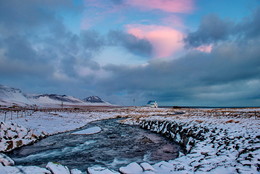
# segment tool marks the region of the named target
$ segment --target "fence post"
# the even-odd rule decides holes
[[[4,122],[6,122],[6,111],[5,113]]]

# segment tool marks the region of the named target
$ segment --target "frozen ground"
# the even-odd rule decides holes
[[[131,117],[124,123],[133,124],[142,124],[146,128],[159,133],[167,134],[171,133],[172,139],[180,143],[183,143],[188,151],[186,155],[180,154],[180,157],[174,160],[165,161],[152,165],[145,163],[138,164],[132,163],[125,167],[121,167],[118,171],[114,171],[98,166],[89,168],[87,173],[133,173],[131,174],[140,173],[203,173],[259,173],[260,163],[260,134],[259,130],[260,126],[260,108],[246,109],[162,109],[140,108],[117,108],[109,109],[101,109],[88,111],[66,112],[62,111],[56,112],[52,111],[46,112],[35,112],[30,115],[19,116],[7,114],[5,123],[1,123],[1,140],[0,145],[1,151],[7,151],[25,144],[27,144],[45,136],[76,129],[83,126],[92,121],[118,117]],[[33,173],[52,173],[56,174],[63,173],[81,173],[80,171],[53,163],[49,163],[45,168],[41,168],[33,166],[26,167],[20,166],[14,166],[12,161],[2,154],[0,157],[0,173]],[[1,122],[4,120],[5,113],[3,111],[0,115]],[[177,126],[179,131],[172,130]]]

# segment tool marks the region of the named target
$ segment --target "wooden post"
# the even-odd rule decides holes
[[[5,111],[4,122],[6,122],[6,113]]]

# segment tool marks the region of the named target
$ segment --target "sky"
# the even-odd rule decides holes
[[[81,98],[93,95],[99,96],[103,99],[117,105],[145,105],[148,100],[156,100],[160,105],[181,106],[260,106],[260,0],[136,0],[18,0],[0,0],[0,84],[22,89],[25,93],[49,93],[64,94]]]

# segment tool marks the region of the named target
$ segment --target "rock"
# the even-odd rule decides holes
[[[155,169],[148,163],[142,163],[140,164],[144,171],[154,171]]]
[[[13,149],[14,148],[13,143],[13,141],[6,141],[7,145],[8,144],[5,151],[9,151]]]
[[[0,174],[53,174],[50,171],[44,168],[39,167],[35,166],[1,166],[0,164]]]
[[[120,167],[119,171],[124,174],[135,174],[142,173],[143,171],[142,167],[138,164],[135,162],[129,164],[125,167]]]
[[[16,147],[19,147],[23,145],[23,141],[22,140],[18,140],[17,142],[16,140]]]
[[[58,163],[50,162],[49,162],[46,167],[48,169],[54,174],[70,174],[70,172],[68,168],[68,167],[62,165]]]
[[[8,166],[2,166],[0,163],[0,173],[3,174],[23,174],[25,173],[21,173],[20,169],[16,168],[18,167]]]
[[[23,171],[20,173],[25,174],[52,174],[50,171],[45,168],[43,168],[36,166],[17,166],[17,168],[21,171]]]
[[[72,169],[71,172],[71,174],[82,174],[84,173],[79,170],[77,169]]]
[[[1,163],[5,166],[13,166],[14,164],[14,162],[11,158],[4,154],[0,153],[0,163]]]
[[[98,166],[92,166],[94,167],[89,167],[88,169],[88,173],[91,174],[120,174],[120,173],[113,171],[110,170],[104,167]]]

